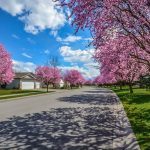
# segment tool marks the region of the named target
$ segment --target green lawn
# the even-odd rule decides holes
[[[129,94],[129,92],[127,88],[126,88],[122,90],[117,89],[113,89],[120,98],[123,104],[129,119],[132,126],[134,132],[136,136],[140,146],[142,150],[150,150],[150,91],[146,91],[145,89],[134,89],[134,94]]]
[[[14,98],[26,96],[34,95],[46,93],[45,91],[33,90],[19,90],[15,89],[11,90],[6,90],[0,89],[0,100]]]
[[[3,89],[5,90],[1,89],[0,90],[0,96],[3,95],[17,94],[27,93],[36,92],[40,92],[37,90],[19,90],[15,89],[7,90]]]

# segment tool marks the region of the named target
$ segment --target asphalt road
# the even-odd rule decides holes
[[[64,90],[49,94],[31,97],[20,98],[16,100],[10,101],[0,102],[0,149],[37,149],[66,150],[134,150],[140,150],[130,124],[118,97],[111,91],[107,89],[101,89],[97,88],[85,87],[85,88],[73,90]]]

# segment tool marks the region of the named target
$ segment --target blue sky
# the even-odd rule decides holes
[[[34,71],[35,68],[40,65],[45,65],[49,58],[49,57],[53,56],[58,57],[60,65],[59,67],[63,70],[74,69],[78,69],[87,78],[91,78],[98,75],[98,71],[94,66],[98,65],[92,61],[91,57],[94,50],[92,47],[88,47],[88,43],[92,40],[90,34],[88,30],[80,31],[75,35],[75,30],[70,24],[71,20],[67,20],[66,17],[70,12],[67,10],[63,10],[54,5],[56,4],[50,0],[34,0],[30,1],[26,0],[23,1],[19,0],[0,0],[0,21],[1,19],[0,28],[0,41],[10,53],[12,57],[15,71]]]

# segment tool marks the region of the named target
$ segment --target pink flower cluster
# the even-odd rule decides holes
[[[78,70],[69,70],[69,72],[68,70],[64,76],[64,80],[68,82],[72,85],[80,85],[84,84],[85,80],[84,78]]]
[[[131,85],[134,81],[138,79],[140,75],[145,74],[150,72],[150,10],[150,4],[149,0],[68,0],[60,0],[62,6],[67,7],[70,9],[73,20],[72,24],[76,27],[76,31],[86,28],[90,29],[93,39],[92,43],[96,50],[94,56],[98,63],[101,71],[101,75],[94,80],[99,83],[112,83],[120,81],[126,81]]]
[[[60,82],[61,76],[60,70],[58,68],[46,66],[41,66],[37,67],[37,68],[35,72],[36,75],[38,79],[47,85],[48,84],[55,84]]]
[[[117,38],[111,39],[98,49],[96,51],[94,57],[101,66],[100,67],[101,72],[101,76],[97,78],[98,82],[101,82],[101,84],[108,83],[113,83],[121,81],[124,81],[130,84],[131,84],[141,76],[139,75],[145,75],[148,70],[147,66],[141,63],[140,63],[134,59],[131,54],[136,53],[138,53],[137,48],[134,43],[131,42],[130,39],[125,36],[124,36]]]
[[[10,84],[8,83],[12,82],[14,75],[14,73],[12,68],[13,64],[12,66],[12,61],[10,55],[5,49],[2,44],[1,46],[0,44],[0,85],[5,84]]]
[[[119,37],[120,35],[129,37],[130,41],[134,42],[137,48],[138,54],[136,53],[132,54],[136,60],[137,58],[140,63],[146,64],[150,69],[150,57],[145,57],[150,55],[150,1],[148,0],[68,0],[60,0],[63,6],[67,7],[70,9],[73,20],[72,24],[76,27],[76,32],[80,29],[88,28],[91,31],[93,39],[93,45],[94,45],[96,49],[98,49],[107,41],[111,38]],[[144,56],[143,57],[143,53],[147,55]]]

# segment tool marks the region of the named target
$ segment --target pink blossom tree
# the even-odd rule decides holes
[[[139,49],[137,49],[138,51],[142,53],[143,52],[147,54],[145,55],[150,55],[150,4],[149,0],[68,0],[60,0],[63,6],[68,7],[71,11],[71,15],[73,19],[73,25],[77,26],[76,27],[76,32],[80,29],[89,28],[92,34],[93,40],[93,44],[95,47],[97,49],[112,36],[124,35],[129,37],[131,41],[133,41]],[[150,58],[148,57],[142,57],[141,54],[134,53],[132,56],[134,59],[138,60],[138,62],[145,64],[150,67]]]
[[[58,85],[61,79],[61,70],[56,67],[50,67],[50,69],[52,73],[52,80],[51,78],[52,82],[51,82],[54,88],[55,86],[56,88],[57,83]]]
[[[48,93],[48,88],[50,84],[53,84],[53,86],[58,83],[60,82],[61,77],[60,70],[58,68],[45,66],[39,66],[38,68],[37,66],[36,72],[35,70],[37,78],[47,86],[47,91]]]
[[[4,85],[11,83],[13,79],[14,75],[14,73],[12,68],[13,64],[12,66],[12,61],[10,55],[3,46],[4,45],[0,45],[0,84],[1,86]]]
[[[85,80],[81,73],[77,70],[68,70],[64,76],[64,79],[65,81],[70,83],[71,88],[74,86],[82,86],[84,84]]]
[[[98,86],[103,84],[102,79],[101,81],[102,76],[100,75],[98,75],[98,76],[94,78],[93,83]]]
[[[102,85],[111,84],[115,84],[116,82],[115,78],[114,77],[111,72],[106,72],[108,73],[104,72],[100,72],[102,73],[96,77],[93,82],[94,82],[94,84],[98,86]]]
[[[91,79],[89,79],[85,81],[85,85],[91,86],[93,84],[93,80]]]
[[[130,40],[130,39],[124,36],[121,36],[118,38],[111,39],[98,49],[97,49],[94,57],[101,65],[100,69],[101,71],[101,78],[103,82],[111,82],[118,81],[116,82],[124,81],[127,83],[128,83],[130,89],[130,93],[133,93],[132,86],[134,81],[138,79],[140,76],[141,75],[146,73],[147,72],[147,68],[146,65],[141,64],[134,60],[134,58],[129,54],[133,53],[137,53],[137,50],[133,43]]]

